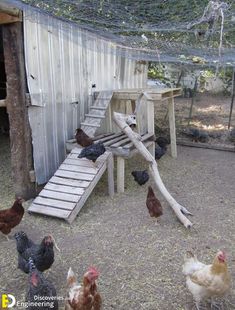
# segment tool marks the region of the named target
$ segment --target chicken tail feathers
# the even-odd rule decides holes
[[[68,271],[67,278],[67,283],[68,287],[71,287],[75,285],[77,281],[77,279],[71,267],[70,267]]]
[[[197,257],[193,252],[189,251],[187,251],[184,257],[184,263],[182,269],[183,274],[186,275],[190,275],[194,273],[196,271],[200,269],[205,265],[199,261]]]

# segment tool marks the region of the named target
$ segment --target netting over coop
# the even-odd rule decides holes
[[[73,0],[58,1],[22,0],[26,3],[43,9],[49,13],[77,23],[83,27],[101,35],[114,42],[119,46],[119,53],[132,58],[166,62],[199,63],[202,65],[213,65],[220,64],[226,66],[234,66],[235,62],[235,51],[234,47],[235,39],[235,4],[233,0],[217,1],[200,0],[196,1],[161,0],[155,1],[148,0],[122,1],[124,0],[117,1],[111,0],[107,1]]]

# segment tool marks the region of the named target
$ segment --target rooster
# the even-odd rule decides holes
[[[80,128],[78,128],[77,130],[76,128],[76,133],[75,138],[77,143],[83,147],[86,147],[93,144],[93,140]]]
[[[162,207],[160,202],[156,197],[151,186],[148,187],[148,192],[146,201],[146,205],[149,211],[150,216],[153,217],[159,217],[163,214]]]
[[[67,278],[67,284],[69,289],[67,298],[65,306],[65,310],[100,310],[102,303],[101,297],[97,290],[96,280],[98,279],[99,274],[94,267],[90,267],[84,275],[83,277],[83,281],[82,285],[78,284],[76,277],[74,273],[70,267]]]
[[[32,258],[29,258],[28,264],[29,266],[29,287],[28,291],[26,295],[26,301],[29,305],[30,306],[26,309],[32,310],[36,310],[40,309],[47,310],[52,309],[57,310],[59,309],[58,304],[57,296],[56,294],[56,290],[53,284],[46,279],[45,278],[43,274],[37,270],[36,266],[35,266]]]
[[[24,232],[19,232],[15,234],[15,236],[18,254],[18,268],[24,272],[29,274],[29,262],[28,262],[30,257],[33,259],[34,263],[38,270],[42,272],[50,268],[54,261],[53,239],[51,235],[45,236],[40,244],[36,244],[30,239],[27,236]]]
[[[199,306],[200,302],[209,298],[217,297],[221,297],[225,295],[229,290],[231,286],[231,279],[227,267],[226,257],[224,251],[218,251],[214,259],[212,264],[208,265],[201,263],[193,253],[189,252],[187,257],[185,257],[185,261],[183,267],[183,274],[186,275],[186,284],[190,292],[192,293],[194,301],[196,302],[196,308],[199,310]]]
[[[11,229],[18,225],[21,221],[23,217],[24,213],[24,209],[22,205],[22,203],[25,201],[20,197],[18,197],[15,201],[12,207],[9,209],[0,210],[0,231],[5,235],[8,241],[9,239],[7,235],[11,232]]]

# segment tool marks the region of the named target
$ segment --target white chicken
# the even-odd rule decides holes
[[[214,259],[212,264],[208,265],[201,263],[193,253],[189,252],[185,260],[183,267],[183,274],[186,275],[186,284],[190,292],[192,293],[194,301],[196,302],[196,308],[199,310],[199,305],[201,301],[211,298],[213,303],[213,297],[222,297],[228,292],[231,287],[231,280],[230,275],[227,268],[226,257],[224,251],[218,251]]]

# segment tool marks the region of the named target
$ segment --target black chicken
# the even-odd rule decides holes
[[[76,128],[76,133],[75,138],[77,143],[83,147],[86,147],[93,144],[93,140],[80,128],[78,128],[77,130]]]
[[[169,143],[169,140],[167,138],[163,137],[158,137],[156,140],[157,144],[162,148],[166,147]]]
[[[167,139],[164,137],[158,137],[156,140],[157,144],[155,148],[155,159],[158,160],[165,154],[167,150],[167,146],[169,143],[168,139]]]
[[[78,156],[78,158],[84,158],[84,157],[95,162],[98,157],[102,155],[105,151],[105,149],[104,145],[100,142],[100,143],[93,144],[82,149],[81,153]]]
[[[147,171],[148,170],[143,170],[145,171],[132,171],[131,173],[134,178],[135,181],[140,185],[144,185],[149,179],[149,175]]]
[[[32,258],[30,257],[28,261],[29,271],[30,275],[29,276],[29,286],[28,291],[26,294],[26,301],[29,305],[30,306],[26,309],[32,310],[36,310],[41,309],[46,310],[50,310],[52,309],[57,310],[59,309],[57,297],[56,290],[53,284],[46,279],[45,278],[43,274],[37,269]]]
[[[157,145],[155,148],[155,159],[158,160],[166,153],[167,149],[166,145],[165,147],[161,147]]]
[[[19,254],[22,254],[25,250],[26,249],[31,247],[35,244],[34,243],[31,239],[29,239],[25,232],[21,231],[16,233],[15,232],[14,238],[15,236],[16,242],[17,250]]]
[[[184,130],[183,133],[188,136],[191,137],[192,141],[197,142],[201,142],[203,143],[208,142],[209,138],[209,136],[207,132],[201,131],[196,128],[188,128]]]
[[[16,243],[17,247],[18,255],[18,268],[24,272],[29,274],[29,257],[32,257],[36,266],[38,270],[42,272],[50,268],[54,261],[54,252],[53,247],[54,245],[52,237],[49,235],[43,238],[41,244],[36,244],[31,240],[27,236],[24,232],[20,232],[15,234]]]

